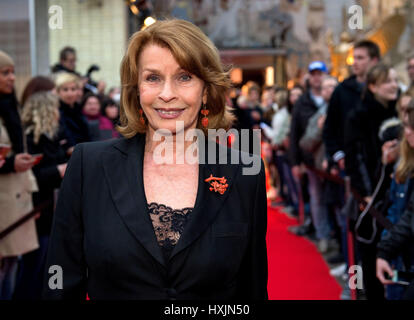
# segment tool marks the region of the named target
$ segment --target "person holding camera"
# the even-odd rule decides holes
[[[76,66],[77,58],[76,51],[73,47],[67,46],[60,51],[59,56],[59,63],[55,64],[52,68],[52,73],[60,73],[62,72],[71,73],[79,77],[80,77],[80,75],[76,70]]]
[[[404,135],[400,147],[400,157],[391,190],[395,190],[395,194],[393,204],[390,208],[388,218],[394,223],[394,227],[383,236],[377,247],[377,252],[376,271],[377,277],[387,288],[392,295],[390,298],[414,299],[414,281],[402,294],[396,285],[396,282],[386,278],[386,275],[394,276],[393,268],[408,272],[414,272],[413,256],[414,248],[412,244],[412,239],[414,235],[414,216],[413,218],[414,193],[412,192],[414,183],[414,159],[413,155],[414,145],[414,101],[412,99],[401,115],[404,129]],[[401,255],[401,261],[396,259]],[[394,290],[390,289],[395,286]]]
[[[377,192],[376,186],[381,179],[382,157],[382,149],[383,143],[379,135],[380,129],[385,120],[398,116],[396,105],[399,93],[398,80],[396,70],[382,63],[373,66],[367,74],[363,97],[361,103],[350,111],[346,121],[345,130],[345,169],[351,180],[351,185],[368,204],[372,201],[374,206],[381,203],[384,198],[384,193],[390,185],[391,180],[388,172],[393,167],[386,167],[383,181]],[[357,247],[361,261],[361,265],[364,273],[364,286],[366,294],[368,300],[384,300],[384,288],[375,276],[376,247],[381,235],[381,227],[371,215],[364,215],[360,214],[355,229],[355,236],[357,240]]]

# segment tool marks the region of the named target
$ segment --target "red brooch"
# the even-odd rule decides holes
[[[218,193],[223,194],[226,190],[228,186],[229,185],[225,182],[227,181],[225,177],[220,178],[218,177],[213,177],[211,173],[210,176],[210,177],[206,179],[205,178],[205,182],[209,182],[211,186],[209,189],[211,191],[220,192]]]

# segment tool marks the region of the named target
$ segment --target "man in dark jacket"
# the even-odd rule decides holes
[[[60,52],[60,62],[53,66],[52,69],[52,73],[65,72],[73,73],[74,74],[78,76],[80,76],[80,74],[74,70],[76,70],[76,52],[74,48],[68,46],[63,48]]]
[[[326,76],[327,69],[324,63],[319,61],[315,61],[310,64],[308,68],[309,74],[309,89],[299,99],[296,103],[293,108],[290,137],[290,148],[292,164],[292,173],[298,182],[301,177],[301,165],[304,164],[313,167],[315,166],[313,154],[306,151],[300,148],[300,140],[304,134],[308,125],[309,120],[325,103],[321,94],[323,78]],[[308,187],[310,198],[310,207],[313,225],[316,232],[316,237],[319,242],[318,246],[321,251],[327,251],[328,238],[330,231],[329,226],[327,209],[322,200],[322,181],[312,170],[307,170],[308,183]],[[298,228],[295,233],[299,235],[304,233]]]
[[[379,48],[374,42],[365,40],[358,43],[354,46],[353,56],[354,60],[352,67],[354,75],[346,79],[341,83],[337,87],[333,93],[329,105],[323,132],[323,138],[327,153],[330,159],[330,164],[338,167],[343,171],[345,168],[344,137],[345,125],[345,121],[348,114],[361,100],[362,89],[368,70],[380,60],[380,52]]]

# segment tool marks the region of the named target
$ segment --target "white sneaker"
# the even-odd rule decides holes
[[[331,269],[330,271],[330,275],[336,277],[338,277],[342,275],[346,272],[346,263],[344,263],[336,267]]]
[[[329,243],[328,239],[320,239],[318,242],[317,248],[318,246],[318,251],[321,253],[327,253],[327,252],[329,248]]]

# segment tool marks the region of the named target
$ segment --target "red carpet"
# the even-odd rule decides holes
[[[304,237],[299,237],[288,232],[288,226],[297,224],[296,220],[288,217],[283,213],[278,212],[278,209],[268,207],[268,228],[267,235],[268,257],[269,274],[268,285],[269,300],[338,300],[342,289],[335,279],[330,275],[328,266],[314,244]]]

